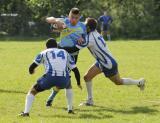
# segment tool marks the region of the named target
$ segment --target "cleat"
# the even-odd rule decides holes
[[[85,106],[83,105],[88,106],[93,106],[94,104],[92,99],[90,99],[85,102],[80,103],[79,106]]]
[[[29,113],[26,113],[22,112],[17,116],[28,117],[29,117]]]
[[[68,114],[75,114],[73,110],[68,110]]]
[[[145,79],[143,78],[141,79],[140,79],[138,87],[139,87],[142,92],[145,88]]]
[[[80,106],[93,106],[93,103],[92,103],[83,102],[78,105]]]
[[[46,105],[47,107],[51,107],[52,105],[52,100],[48,100],[50,101],[47,101]]]

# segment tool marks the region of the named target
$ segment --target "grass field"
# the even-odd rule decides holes
[[[28,67],[37,53],[44,49],[44,41],[38,42],[39,41],[33,42],[29,41],[24,42],[16,41],[0,41],[0,123],[160,123],[160,74],[160,41],[120,41],[108,42],[108,45],[113,55],[116,59],[119,64],[119,69],[121,76],[128,77],[132,77],[136,79],[143,77],[147,80],[146,90],[142,92],[135,86],[117,86],[112,83],[102,75],[100,75],[94,79],[94,95],[95,107],[78,107],[79,103],[86,99],[86,93],[85,84],[82,77],[82,80],[83,89],[81,92],[76,86],[75,77],[72,77],[73,82],[72,82],[74,93],[74,106],[76,114],[74,115],[68,115],[66,111],[66,100],[64,90],[59,93],[56,98],[52,108],[45,108],[45,102],[47,98],[50,93],[50,90],[44,92],[39,94],[35,99],[29,118],[25,118],[17,117],[17,114],[24,110],[24,103],[26,94],[28,90],[36,80],[40,76],[43,74],[43,68],[42,66],[37,69],[35,74],[31,76],[28,73]],[[82,76],[83,76],[85,72],[94,61],[86,48],[80,52],[78,63],[78,66],[80,70]]]

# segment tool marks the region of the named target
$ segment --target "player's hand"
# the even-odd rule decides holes
[[[60,21],[56,21],[56,25],[58,30],[62,30],[66,28],[66,27],[65,23],[64,23]]]
[[[82,90],[82,86],[80,85],[77,86]]]
[[[77,41],[79,45],[83,44],[84,40],[81,36]]]
[[[29,70],[30,75],[31,74],[34,74],[35,71],[33,70]]]

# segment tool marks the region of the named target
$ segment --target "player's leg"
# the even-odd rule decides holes
[[[103,66],[102,70],[103,68],[103,72],[105,75],[107,77],[113,82],[117,85],[138,85],[136,86],[140,87],[141,90],[143,90],[145,85],[145,81],[142,77],[142,79],[135,80],[131,78],[121,78],[118,71],[118,65],[116,61],[112,58],[110,56],[110,58],[112,62],[112,68],[110,69],[104,68]]]
[[[66,88],[65,95],[66,93],[67,105],[68,113],[74,113],[73,110],[73,94],[71,81],[71,77],[70,75],[70,80],[68,86]],[[75,62],[76,63],[77,63],[78,57],[79,52],[78,52],[73,55],[71,55],[73,58]]]
[[[54,87],[52,90],[52,92],[48,98],[47,103],[46,101],[46,105],[47,107],[52,106],[52,102],[53,102],[55,97],[59,91],[60,90],[56,90]]]
[[[43,91],[39,86],[38,84],[35,84],[29,91],[27,95],[26,94],[25,107],[23,112],[18,115],[23,116],[29,116],[29,113],[33,102],[36,94],[37,94],[42,91]]]
[[[101,28],[101,34],[106,41],[106,37],[108,40],[107,31],[107,25],[105,24],[103,24]]]
[[[73,113],[73,93],[72,88],[71,81],[70,79],[69,83],[66,88],[65,92],[67,103],[67,107],[68,113]]]
[[[74,113],[73,110],[73,96],[72,87],[70,81],[70,77],[66,75],[67,76],[55,76],[54,82],[55,80],[55,83],[56,81],[55,86],[60,88],[61,89],[67,88],[66,91],[67,105],[68,109],[68,113]]]
[[[109,41],[111,41],[110,28],[110,26],[108,25],[106,25],[106,32],[108,40]]]
[[[88,105],[93,105],[93,99],[92,84],[92,79],[97,75],[101,73],[102,73],[102,72],[98,66],[97,67],[98,63],[95,64],[93,64],[89,69],[85,75],[84,78],[86,85],[87,93],[88,95],[87,100],[85,104]]]
[[[101,34],[104,38],[105,34],[104,29],[104,25],[102,23],[100,30],[101,28]]]
[[[110,31],[109,30],[107,31],[106,32],[108,40],[109,41],[111,41]]]
[[[44,75],[37,80],[37,82],[31,89],[28,93],[26,97],[25,106],[24,112],[21,113],[20,116],[29,116],[29,113],[33,102],[36,94],[43,91],[47,89],[49,89],[54,86],[52,85],[51,81],[53,81],[51,77],[50,77],[45,74],[46,75]]]
[[[142,78],[137,80],[130,78],[121,78],[118,72],[116,75],[109,77],[109,79],[117,85],[136,85],[141,88],[139,89],[142,90],[143,90],[145,85],[145,80]]]

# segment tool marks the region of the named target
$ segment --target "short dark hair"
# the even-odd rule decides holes
[[[55,39],[54,38],[51,38],[47,39],[46,43],[46,47],[49,48],[56,48],[57,47],[57,43]]]
[[[97,27],[97,20],[93,18],[87,18],[86,23],[86,27],[87,27],[92,31],[94,31]]]
[[[80,10],[77,8],[72,8],[70,11],[70,13],[77,15],[80,14]]]

